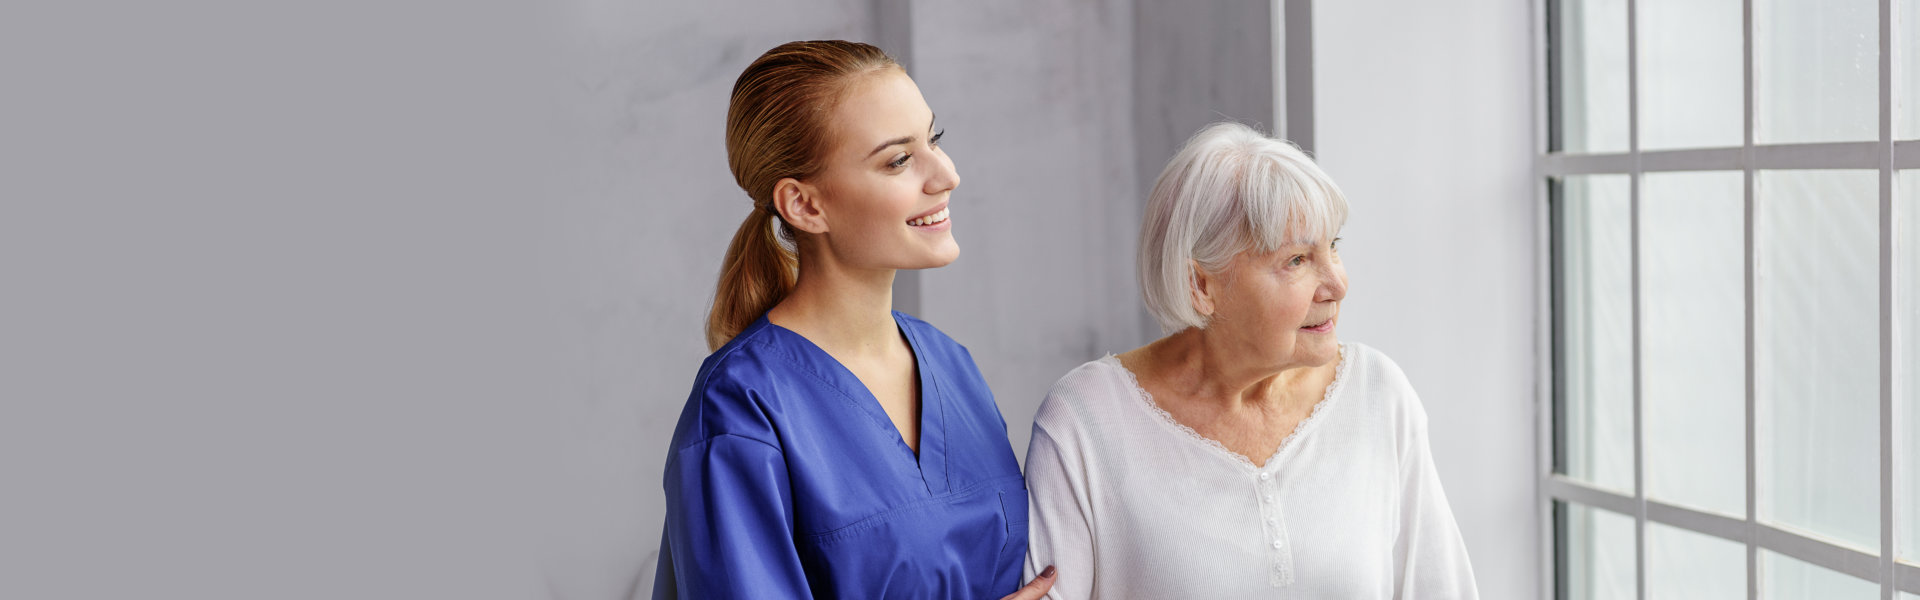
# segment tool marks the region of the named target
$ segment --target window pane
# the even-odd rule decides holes
[[[1895,134],[1897,139],[1920,139],[1920,0],[1899,0],[1894,3],[1895,17],[1893,43],[1895,55],[1893,65],[1893,107]]]
[[[1565,0],[1559,4],[1558,76],[1561,128],[1560,151],[1575,153],[1627,152],[1628,148],[1628,98],[1626,0]]]
[[[1745,334],[1743,173],[1736,172],[1708,173],[1659,173],[1644,175],[1640,208],[1641,233],[1643,423],[1646,446],[1646,483],[1650,497],[1745,518]]]
[[[1771,600],[1871,600],[1879,598],[1880,588],[1878,584],[1819,567],[1766,550],[1760,550],[1761,597]]]
[[[1562,437],[1566,475],[1629,494],[1633,493],[1632,406],[1632,319],[1629,182],[1627,175],[1567,176],[1562,185],[1561,221],[1562,335],[1564,397]]]
[[[1761,171],[1756,182],[1756,379],[1759,416],[1759,518],[1878,551],[1879,378],[1878,173],[1874,171]]]
[[[1876,0],[1758,0],[1754,1],[1756,143],[1790,143],[1871,140],[1878,139],[1878,83],[1879,79],[1878,4]]]
[[[1742,11],[1741,0],[1673,0],[1657,2],[1642,2],[1637,6],[1640,80],[1639,128],[1641,149],[1741,146],[1743,142]]]
[[[1604,600],[1632,598],[1636,595],[1634,520],[1630,517],[1573,503],[1557,502],[1563,527],[1562,556],[1566,570],[1562,584],[1567,592],[1567,600]]]
[[[1899,171],[1895,184],[1895,204],[1897,247],[1895,283],[1896,307],[1894,314],[1897,321],[1896,339],[1895,373],[1898,380],[1895,390],[1905,390],[1895,401],[1903,403],[1900,412],[1905,415],[1905,430],[1896,434],[1896,467],[1899,479],[1896,496],[1903,505],[1896,510],[1900,530],[1896,531],[1900,557],[1920,563],[1920,170]]]
[[[1648,564],[1648,597],[1658,599],[1667,598],[1693,600],[1726,599],[1741,600],[1746,599],[1746,545],[1690,531],[1650,522],[1647,526],[1649,559]]]

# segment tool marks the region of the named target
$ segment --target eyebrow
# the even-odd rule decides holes
[[[1303,247],[1315,248],[1320,244],[1321,240],[1316,239],[1312,240],[1296,239],[1290,239],[1273,249],[1276,251],[1305,246]],[[1342,239],[1339,237],[1333,237],[1326,240],[1329,245]]]
[[[882,142],[870,152],[868,156],[869,158],[887,148],[896,145],[901,145],[910,143],[916,140],[918,136],[906,136]],[[935,114],[934,119],[930,121],[928,129],[931,131],[935,122],[937,122],[937,114]]]

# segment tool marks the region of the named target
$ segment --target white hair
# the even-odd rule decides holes
[[[1220,122],[1201,129],[1179,151],[1160,174],[1150,194],[1143,218],[1139,249],[1138,272],[1144,300],[1166,334],[1207,325],[1208,319],[1193,307],[1194,264],[1209,273],[1221,272],[1242,251],[1270,252],[1293,243],[1316,243],[1337,234],[1346,221],[1349,208],[1340,189],[1308,156],[1290,142],[1267,136],[1240,123]]]

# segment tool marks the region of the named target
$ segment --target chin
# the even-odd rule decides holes
[[[1326,333],[1323,340],[1317,341],[1310,346],[1309,352],[1319,365],[1331,364],[1339,359],[1339,344],[1337,336],[1337,330]]]
[[[903,268],[916,269],[926,269],[943,267],[952,263],[959,257],[960,251],[957,245],[949,238],[948,243],[927,253],[919,260],[913,261],[915,265]]]

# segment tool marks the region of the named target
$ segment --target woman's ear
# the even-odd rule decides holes
[[[799,231],[814,234],[826,233],[828,229],[818,188],[812,185],[793,178],[783,178],[777,182],[773,191],[772,204],[775,209],[789,226]]]
[[[1189,288],[1192,295],[1192,306],[1197,313],[1205,317],[1211,318],[1215,310],[1214,294],[1217,290],[1218,282],[1202,268],[1197,261],[1189,260],[1188,271]]]

